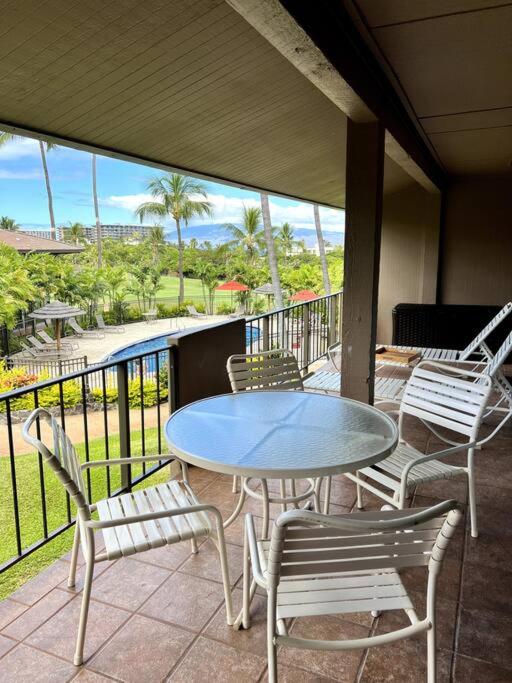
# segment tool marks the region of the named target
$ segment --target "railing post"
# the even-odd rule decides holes
[[[269,316],[267,316],[262,319],[262,335],[263,351],[267,351],[270,350],[269,329]]]
[[[176,361],[176,355],[178,351],[177,347],[170,347],[168,349],[168,397],[169,413],[170,415],[177,410],[178,406],[178,364]]]
[[[309,303],[304,303],[302,310],[302,316],[303,338],[303,346],[302,369],[308,371],[310,351],[309,347],[310,345],[310,312]]]
[[[336,323],[337,303],[337,299],[339,295],[332,295],[328,301],[328,346],[333,345],[336,341]]]
[[[128,385],[128,363],[121,361],[117,366],[118,404],[119,428],[120,454],[120,458],[127,458],[127,464],[121,466],[121,485],[123,489],[131,490],[131,466],[128,461],[131,456],[130,423]]]

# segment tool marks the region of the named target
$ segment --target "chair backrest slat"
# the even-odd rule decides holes
[[[241,354],[231,356],[227,362],[227,369],[232,389],[234,393],[245,390],[303,390],[303,383],[296,358],[291,352],[283,349],[278,349],[252,354]]]
[[[498,350],[489,363],[487,367],[486,372],[493,378],[501,368],[505,361],[512,351],[512,330],[507,336]]]
[[[467,360],[470,355],[476,351],[481,344],[512,311],[512,302],[508,302],[498,313],[481,331],[468,345],[460,354],[460,360]]]

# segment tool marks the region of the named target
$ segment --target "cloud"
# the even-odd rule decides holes
[[[212,219],[198,218],[191,221],[190,225],[208,223],[239,223],[243,207],[260,207],[259,201],[250,197],[245,199],[238,197],[232,197],[222,194],[209,194],[208,199],[213,207],[213,215]],[[313,207],[311,204],[295,202],[285,203],[280,203],[270,200],[270,211],[273,224],[278,225],[286,221],[297,227],[314,229]],[[126,210],[133,214],[141,203],[154,200],[152,196],[146,193],[140,193],[129,195],[112,195],[99,201],[102,205]],[[320,215],[322,226],[327,229],[343,231],[344,225],[344,212],[320,206]],[[287,200],[279,200],[283,202]]]
[[[27,180],[40,179],[43,177],[42,172],[38,170],[16,171],[12,171],[5,169],[0,168],[0,180]]]
[[[39,147],[39,142],[36,140],[28,138],[17,138],[19,139],[11,140],[0,147],[0,160],[15,160],[23,158],[39,156],[40,152]]]

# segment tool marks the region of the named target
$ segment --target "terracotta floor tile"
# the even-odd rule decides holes
[[[512,680],[512,616],[495,611],[476,609],[471,610],[463,608],[461,612],[457,648],[459,654],[491,662],[510,671]]]
[[[138,615],[134,615],[116,634],[112,639],[88,664],[89,668],[128,683],[136,683],[140,681],[161,681],[166,677],[194,638],[193,634],[173,626]]]
[[[476,490],[476,497],[478,508],[487,508],[489,511],[487,514],[493,514],[491,511],[496,510],[503,513],[512,514],[512,497],[510,494],[510,490],[500,488],[496,486],[496,483],[492,486],[485,485],[477,481]],[[485,512],[480,512],[480,515],[485,514]]]
[[[58,655],[68,660],[73,661],[81,601],[81,596],[77,596],[67,604],[49,620],[27,638],[26,642],[46,652]],[[84,663],[99,650],[99,649],[130,616],[128,612],[91,600],[84,651]]]
[[[219,582],[222,582],[222,576],[218,551],[211,541],[201,547],[198,553],[191,556],[180,568],[180,572],[186,573]],[[242,574],[243,568],[243,551],[241,547],[227,543],[226,547],[228,558],[229,573],[231,585],[234,586]]]
[[[426,680],[427,665],[426,646],[410,639],[405,639],[389,645],[369,649],[359,683],[419,683]],[[437,656],[437,683],[450,683],[450,671],[453,652],[438,649]],[[424,637],[426,644],[426,633]]]
[[[280,683],[327,683],[332,680],[311,672],[280,664],[278,656],[278,678]],[[268,683],[268,675],[267,672],[262,680],[264,683]]]
[[[2,657],[17,644],[17,641],[13,640],[2,635],[0,635],[0,658]]]
[[[467,561],[464,565],[461,601],[465,608],[487,609],[501,611],[512,615],[512,572],[498,567],[490,567]]]
[[[156,589],[170,576],[170,572],[166,569],[135,561],[129,558],[125,558],[117,561],[111,569],[94,580],[92,592],[94,598],[123,609],[134,611],[143,604]]]
[[[35,630],[68,602],[72,599],[72,596],[62,590],[54,589],[47,594],[4,629],[3,633],[8,636],[17,640],[22,640],[33,631]]]
[[[303,650],[288,648],[283,648],[279,655],[279,661],[288,666],[295,666],[313,673],[346,683],[354,681],[363,652],[358,650],[344,652]],[[367,637],[370,629],[333,617],[310,617],[297,620],[289,632],[298,637],[329,640]]]
[[[512,555],[512,536],[505,535],[499,536],[492,536],[481,533],[476,539],[467,534],[466,541],[465,560],[479,565],[483,567],[500,568],[507,565],[509,559]]]
[[[437,596],[439,600],[446,599],[457,601],[458,597],[462,566],[460,560],[445,559],[443,563],[437,583]],[[425,567],[413,568],[401,570],[400,574],[402,582],[408,591],[412,591],[425,594],[428,574]]]
[[[75,586],[71,588],[68,587],[68,576],[59,583],[58,587],[73,594],[76,594],[82,591],[85,572],[85,564],[84,564],[77,567],[75,578]],[[99,576],[108,571],[115,566],[116,562],[110,562],[107,561],[95,563],[94,568],[93,581],[97,579]]]
[[[133,555],[130,559],[163,568],[169,570],[176,570],[192,555],[191,543],[187,541],[164,546]],[[199,540],[197,545],[201,546],[205,541]]]
[[[20,644],[7,653],[0,661],[0,680],[6,683],[49,683],[63,683],[70,680],[76,674],[76,668],[71,664],[48,654],[36,650],[23,644]]]
[[[11,622],[24,612],[27,608],[27,606],[16,602],[10,599],[6,599],[0,602],[0,631]]]
[[[69,563],[58,560],[29,581],[11,595],[12,599],[27,605],[32,605],[61,582],[68,577],[69,569]]]
[[[246,652],[242,653],[235,649],[226,645],[215,642],[207,638],[200,637],[193,645],[180,664],[170,677],[168,681],[187,683],[203,683],[208,680],[226,683],[239,683],[243,681],[258,681],[266,666],[266,659]]]
[[[453,679],[454,683],[470,683],[474,682],[483,683],[509,683],[512,679],[511,672],[491,663],[478,660],[460,655],[455,655],[454,675]]]
[[[73,682],[82,683],[111,683],[115,679],[108,677],[108,678],[102,675],[83,667],[75,678],[73,678]]]
[[[221,584],[177,572],[168,579],[162,585],[139,610],[141,614],[168,622],[196,631],[200,631],[225,599]]]

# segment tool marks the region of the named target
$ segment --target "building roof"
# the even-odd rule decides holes
[[[20,231],[10,231],[0,229],[0,242],[15,249],[21,253],[27,253],[32,252],[57,254],[81,253],[85,247],[74,245],[64,242],[46,238],[33,236]]]

